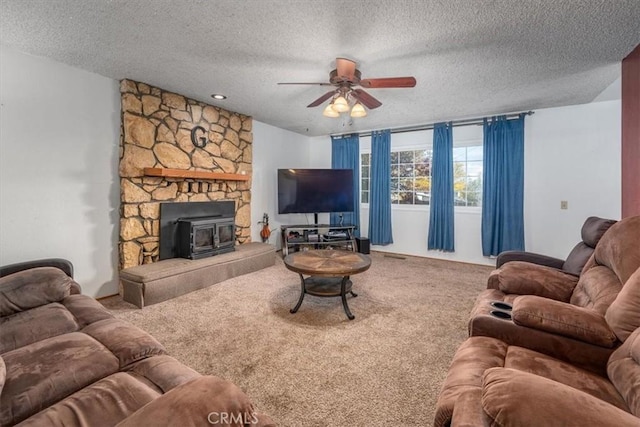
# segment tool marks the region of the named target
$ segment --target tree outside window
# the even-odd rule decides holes
[[[390,178],[391,196],[392,204],[405,205],[430,205],[432,154],[432,149],[421,149],[418,150],[392,151],[390,160],[391,166]],[[469,147],[454,147],[453,151],[454,163],[454,206],[481,206],[483,153],[482,146],[471,146]],[[370,185],[370,169],[371,153],[361,153],[361,203],[369,203]]]
[[[453,147],[454,173],[454,206],[481,206],[482,198],[483,151],[483,146],[470,146],[466,147]]]

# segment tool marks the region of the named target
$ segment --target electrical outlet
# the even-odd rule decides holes
[[[560,209],[567,210],[568,208],[568,201],[561,201],[560,205]]]

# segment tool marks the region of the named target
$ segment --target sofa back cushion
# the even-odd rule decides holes
[[[579,306],[592,308],[604,314],[624,284],[640,265],[640,245],[636,242],[640,241],[640,216],[624,219],[610,226],[599,241],[592,255],[585,265],[577,285],[571,297],[570,302]]]
[[[22,271],[6,276],[0,278],[0,316],[7,316],[33,308],[54,302],[62,301],[66,296],[70,295],[73,280],[61,270],[53,267],[40,267]]]
[[[622,288],[622,284],[612,270],[604,266],[598,265],[584,272],[573,291],[570,300],[571,304],[597,311],[599,314],[604,315],[606,311],[613,302]]]
[[[605,233],[617,221],[596,217],[588,217],[582,227],[581,232],[582,241],[576,245],[567,257],[562,267],[563,271],[579,276],[601,238]]]
[[[627,339],[612,355],[609,360],[607,367],[607,373],[611,382],[616,388],[627,404],[631,413],[640,418],[640,328],[638,328]]]
[[[625,341],[634,330],[640,327],[640,267],[627,281],[611,305],[607,310],[605,315],[605,319],[620,341]]]

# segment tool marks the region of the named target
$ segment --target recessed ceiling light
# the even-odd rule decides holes
[[[217,100],[223,100],[227,98],[227,96],[220,94],[212,94],[211,97]]]

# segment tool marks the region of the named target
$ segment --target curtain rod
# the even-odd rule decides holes
[[[390,130],[391,134],[398,133],[412,132],[416,131],[429,130],[434,129],[435,123],[411,126],[395,128]],[[451,123],[453,127],[461,126],[482,125],[484,122],[484,118],[474,118],[470,119],[465,119],[449,121],[444,123]],[[343,137],[356,134],[362,137],[371,136],[373,131],[367,131],[363,132],[352,132],[340,134],[330,134],[331,137]],[[520,114],[529,115],[533,115],[535,111],[527,111],[527,112],[503,114],[508,119],[516,119]]]

